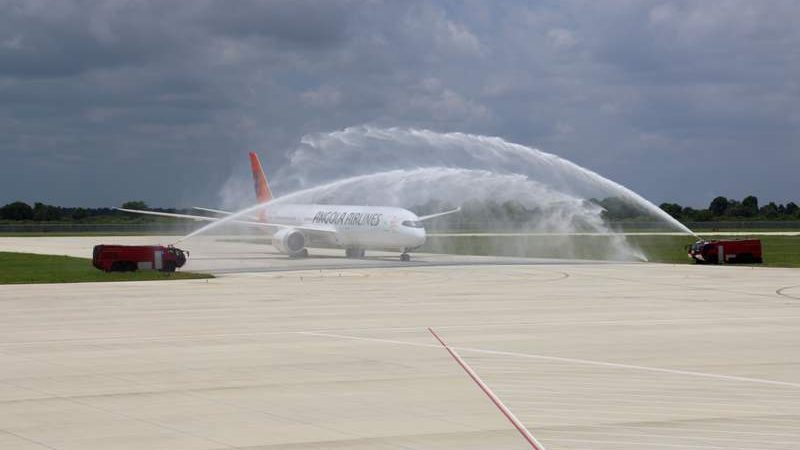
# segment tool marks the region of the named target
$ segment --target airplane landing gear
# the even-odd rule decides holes
[[[364,249],[352,248],[347,248],[345,253],[347,258],[364,258],[365,256],[365,251]]]
[[[289,255],[291,259],[292,258],[298,259],[300,258],[304,258],[308,257],[309,253],[307,248],[304,248],[298,252]]]
[[[404,262],[407,262],[411,260],[410,254],[409,254],[405,252],[400,255],[400,260]]]

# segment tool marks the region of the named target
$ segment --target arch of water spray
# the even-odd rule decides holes
[[[439,133],[432,130],[359,126],[328,133],[320,133],[302,137],[300,145],[290,154],[290,164],[282,169],[277,180],[292,190],[322,184],[327,186],[320,191],[330,191],[329,181],[340,180],[338,195],[346,195],[344,186],[356,187],[346,178],[386,172],[396,182],[412,185],[420,176],[429,183],[426,187],[435,189],[431,196],[448,195],[454,189],[463,194],[479,197],[480,191],[487,191],[487,195],[503,191],[502,181],[509,183],[515,199],[530,204],[537,202],[531,197],[546,188],[548,194],[543,197],[548,202],[559,196],[563,199],[583,199],[607,197],[616,197],[651,215],[673,230],[693,234],[689,229],[655,205],[631,190],[590,170],[555,155],[499,138],[462,133]],[[477,179],[465,190],[461,178],[456,174],[446,171],[437,177],[435,171],[413,171],[420,168],[472,170]],[[409,195],[420,195],[412,192],[400,192],[387,182],[388,200],[397,202],[407,200]],[[528,197],[518,190],[522,176],[533,191]],[[367,177],[361,181],[375,180]],[[407,170],[403,174],[395,170]]]
[[[359,126],[333,132],[305,136],[298,147],[289,154],[289,162],[272,179],[276,192],[292,192],[274,200],[275,202],[369,204],[409,207],[433,201],[457,206],[467,201],[494,201],[500,203],[511,200],[546,213],[530,226],[534,230],[562,234],[578,232],[614,233],[602,217],[603,209],[586,199],[616,197],[659,220],[670,230],[693,234],[688,228],[633,191],[592,171],[555,155],[498,138],[460,133],[440,133],[428,130]],[[641,258],[641,253],[626,242],[624,236],[618,235],[613,240],[614,255],[605,255],[612,259]],[[218,225],[211,224],[189,236],[195,235]],[[256,205],[249,212],[259,209]]]

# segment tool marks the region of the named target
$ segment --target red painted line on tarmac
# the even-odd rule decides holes
[[[535,450],[545,450],[545,448],[516,417],[502,402],[472,369],[460,356],[457,352],[448,346],[445,342],[431,327],[427,329],[439,342],[445,349],[470,377],[517,430],[522,436],[531,446]]]

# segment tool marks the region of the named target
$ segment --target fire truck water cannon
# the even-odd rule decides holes
[[[98,245],[94,247],[92,262],[95,268],[108,272],[120,272],[142,270],[156,270],[164,272],[173,272],[184,265],[188,261],[189,253],[171,245],[167,246],[137,246],[115,245]]]

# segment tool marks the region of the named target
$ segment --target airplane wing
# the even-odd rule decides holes
[[[335,229],[322,226],[296,225],[291,225],[267,223],[257,221],[237,220],[232,220],[229,222],[233,223],[270,229],[276,229],[291,228],[303,231],[325,233],[335,233]],[[184,214],[149,211],[120,208],[113,208],[113,209],[124,212],[147,215],[176,218],[188,219],[198,221],[215,222],[221,219],[220,218],[204,216]]]
[[[418,218],[419,221],[423,221],[446,215],[452,214],[460,211],[462,207],[458,207],[458,208],[451,210],[424,216]]]
[[[234,213],[232,212],[223,210],[211,209],[212,208],[198,207],[196,206],[192,208],[201,211],[209,212],[218,214],[223,215],[230,215]]]
[[[234,212],[202,207],[198,207],[196,206],[192,208],[201,211],[209,212],[220,215],[226,216],[234,214]],[[253,215],[252,217],[251,215],[252,220],[258,220],[257,216]]]

